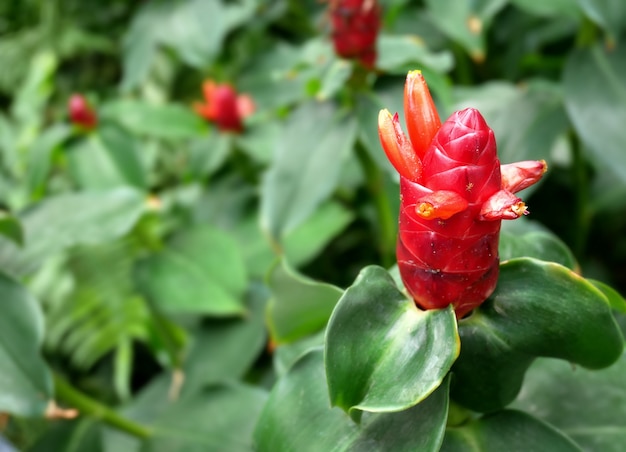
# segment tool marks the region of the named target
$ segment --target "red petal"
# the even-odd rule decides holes
[[[421,71],[410,71],[407,76],[404,94],[404,106],[408,132],[413,147],[418,157],[422,159],[437,132],[441,126],[441,122],[425,80]]]

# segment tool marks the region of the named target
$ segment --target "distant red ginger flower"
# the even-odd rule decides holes
[[[233,87],[228,84],[218,84],[211,80],[206,80],[202,86],[205,103],[195,102],[193,106],[195,112],[209,121],[214,122],[221,131],[243,132],[243,119],[254,113],[255,107],[254,102],[250,96],[245,94],[238,95]]]
[[[357,59],[367,68],[373,68],[376,60],[376,42],[381,24],[381,12],[376,0],[331,0],[329,5],[332,30],[332,37],[335,51],[339,56],[350,59]]]
[[[80,94],[73,94],[68,101],[68,108],[70,121],[75,125],[84,129],[92,129],[98,124],[97,115],[84,96]]]
[[[440,309],[452,304],[459,319],[487,299],[495,289],[499,270],[498,245],[501,220],[517,218],[528,213],[524,202],[513,194],[536,183],[548,169],[545,161],[525,161],[501,166],[496,154],[496,144],[493,132],[477,110],[470,108],[453,113],[445,123],[441,123],[425,81],[420,71],[410,71],[407,77],[404,96],[404,106],[409,138],[402,132],[397,113],[394,117],[386,110],[380,111],[378,124],[380,140],[389,160],[400,174],[400,192],[401,200],[397,257],[400,273],[405,286],[417,305],[425,309]]]

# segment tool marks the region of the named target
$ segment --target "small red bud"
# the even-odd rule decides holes
[[[84,96],[80,94],[73,94],[68,101],[68,108],[70,121],[75,125],[81,128],[89,130],[94,128],[97,124],[97,115]]]
[[[213,80],[208,80],[203,83],[203,94],[205,99],[204,103],[198,102],[194,103],[193,107],[196,112],[210,122],[214,122],[221,131],[243,132],[243,119],[250,115],[254,112],[255,106],[250,96],[246,95],[238,95],[232,86],[225,84],[216,84]]]
[[[336,53],[343,58],[357,59],[367,68],[373,68],[376,60],[376,41],[381,24],[380,13],[380,8],[376,0],[330,0],[329,7],[333,42]]]

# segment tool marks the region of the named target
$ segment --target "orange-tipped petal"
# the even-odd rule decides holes
[[[217,86],[215,82],[215,81],[208,79],[210,80],[205,80],[202,85],[202,89],[204,97],[208,103],[211,103],[213,99],[215,90]]]
[[[501,165],[502,184],[502,188],[511,192],[516,193],[538,182],[547,170],[547,164],[544,159],[537,161],[526,161],[511,163],[512,164]]]
[[[392,117],[389,111],[385,109],[380,111],[378,121],[378,125],[379,137],[383,148],[389,160],[400,175],[414,182],[419,182],[421,175],[422,165],[420,160],[415,153],[409,141],[400,126],[397,114]]]
[[[418,157],[422,159],[435,135],[441,126],[441,122],[425,80],[420,70],[415,70],[408,73],[405,86],[404,97],[404,106],[409,138]]]
[[[416,206],[416,212],[422,219],[440,219],[445,220],[467,208],[468,203],[465,198],[453,191],[444,190],[440,190],[429,194],[419,199]]]
[[[523,215],[527,215],[529,213],[524,202],[508,190],[500,190],[490,197],[482,206],[479,219],[488,221],[495,220],[516,219]]]

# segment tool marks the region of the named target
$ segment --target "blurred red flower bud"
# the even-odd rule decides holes
[[[93,108],[89,104],[84,96],[80,94],[73,94],[68,101],[68,108],[70,121],[75,125],[85,129],[93,129],[97,124],[97,116]]]
[[[255,106],[251,97],[247,95],[238,95],[233,87],[228,84],[218,84],[211,80],[206,80],[202,86],[205,102],[195,102],[193,107],[196,112],[207,120],[216,124],[221,131],[243,132],[243,119],[252,114],[255,110]]]
[[[333,42],[336,53],[343,58],[358,59],[366,68],[374,68],[376,57],[376,42],[381,24],[381,13],[380,8],[376,0],[330,0],[329,7]]]
[[[425,309],[440,309],[452,303],[459,318],[478,306],[495,290],[499,269],[498,245],[501,220],[517,218],[528,213],[525,205],[514,193],[537,182],[548,168],[545,161],[528,161],[501,166],[496,154],[496,144],[494,134],[478,111],[471,108],[455,112],[441,125],[425,81],[418,70],[408,73],[405,94],[405,113],[409,134],[408,138],[402,131],[397,117],[384,110],[379,114],[379,134],[383,148],[392,164],[400,174],[401,204],[399,218],[399,235],[397,249],[398,266],[405,286],[418,305]]]

